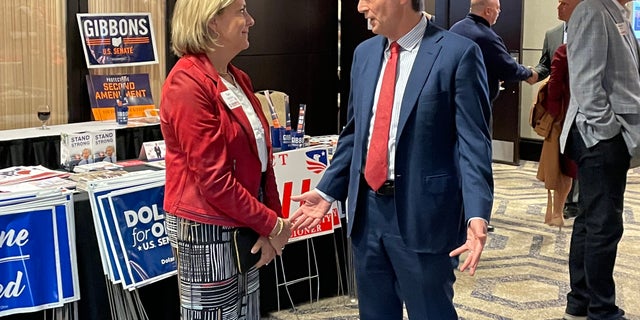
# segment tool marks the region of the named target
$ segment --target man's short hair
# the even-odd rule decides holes
[[[424,4],[423,0],[413,0],[412,3],[412,7],[414,11],[419,11],[419,12],[424,10]]]

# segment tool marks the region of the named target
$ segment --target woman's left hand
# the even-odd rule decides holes
[[[269,238],[261,236],[253,247],[251,251],[256,252],[261,251],[261,256],[260,260],[256,263],[255,267],[259,268],[267,264],[273,260],[276,255],[276,251],[275,250],[270,243]]]

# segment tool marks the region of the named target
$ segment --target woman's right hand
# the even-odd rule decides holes
[[[281,255],[285,245],[286,245],[291,235],[291,222],[286,219],[278,218],[282,220],[283,226],[281,232],[280,232],[269,239],[271,245],[275,251],[277,255]]]

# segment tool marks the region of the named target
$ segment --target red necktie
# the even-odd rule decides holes
[[[397,42],[392,42],[390,46],[391,54],[385,68],[377,105],[373,131],[367,156],[364,175],[367,182],[371,189],[377,191],[384,183],[387,179],[388,173],[388,147],[389,133],[395,89],[396,73],[399,49]]]

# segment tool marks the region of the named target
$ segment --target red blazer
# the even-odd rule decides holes
[[[549,79],[547,88],[548,89],[546,110],[553,116],[555,121],[563,123],[566,112],[568,108],[570,98],[569,77],[566,44],[562,44],[553,55],[551,67],[551,75]]]
[[[546,109],[554,118],[554,122],[557,126],[560,132],[569,106],[570,98],[570,85],[567,55],[567,48],[566,44],[562,44],[553,55],[551,67],[551,71],[547,87],[547,92]],[[573,178],[577,178],[577,164],[564,154],[560,154],[560,167],[562,174]],[[557,134],[559,138],[560,133]]]
[[[227,89],[206,55],[184,55],[174,66],[163,85],[160,108],[161,128],[166,143],[166,181],[164,203],[164,210],[172,214],[198,222],[227,226],[248,226],[264,236],[268,235],[277,224],[277,216],[281,215],[281,207],[272,164],[272,151],[270,142],[267,147],[269,162],[267,166],[264,200],[262,204],[258,199],[261,180],[261,165],[257,150],[255,137],[249,121],[241,107],[229,109],[220,95]],[[263,126],[267,142],[271,141],[269,126],[253,90],[249,77],[242,71],[230,65],[229,70],[250,101]]]

